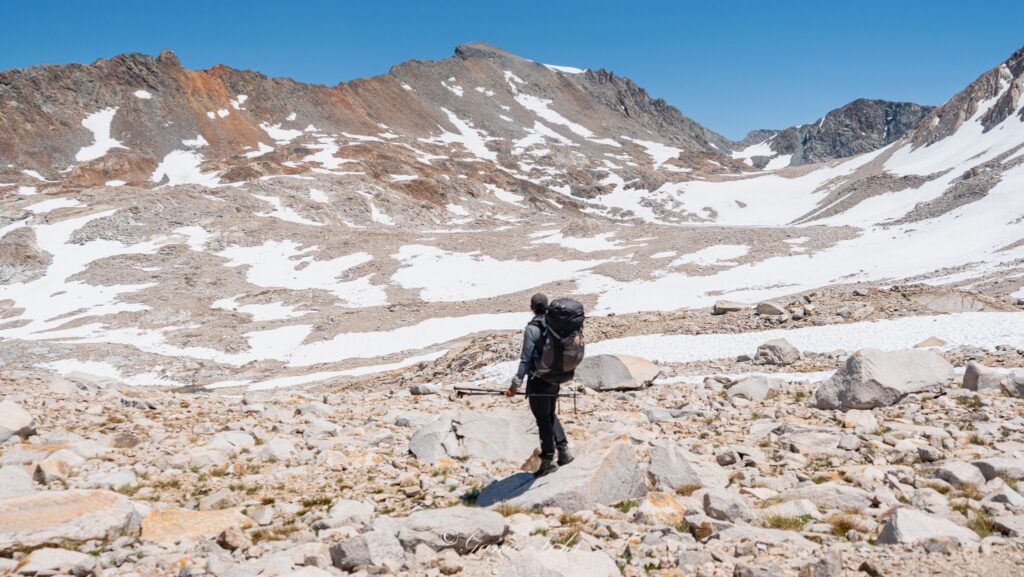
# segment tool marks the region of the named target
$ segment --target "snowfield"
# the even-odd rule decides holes
[[[913,348],[917,343],[934,336],[946,341],[949,348],[961,345],[969,345],[992,348],[998,345],[1024,346],[1024,312],[991,313],[978,312],[901,318],[897,319],[730,334],[672,335],[647,335],[604,341],[586,346],[588,354],[633,354],[661,362],[681,363],[702,360],[709,360],[753,354],[759,345],[773,339],[784,338],[800,350],[825,353],[840,349],[851,352],[864,348],[876,348],[886,350]]]
[[[549,259],[537,261],[500,260],[476,253],[454,253],[426,245],[405,245],[393,257],[404,264],[391,278],[405,289],[421,289],[420,298],[428,302],[452,302],[480,299],[512,293],[554,281],[574,278],[578,273],[608,261],[563,260]]]
[[[1021,226],[1017,219],[1024,214],[1024,197],[1018,193],[1024,185],[1024,165],[1005,171],[1002,179],[984,198],[932,219],[907,225],[870,227],[854,239],[840,242],[826,250],[814,253],[775,257],[755,263],[740,265],[709,276],[691,276],[672,272],[658,279],[621,282],[602,275],[590,274],[578,280],[578,290],[583,293],[599,294],[598,312],[637,312],[645,310],[675,310],[679,308],[709,306],[720,299],[754,302],[782,293],[793,293],[842,282],[884,283],[966,265],[971,273],[978,275],[997,270],[1024,256],[1024,246],[1006,249],[1021,238]]]
[[[948,349],[962,345],[992,348],[998,345],[1024,346],[1024,313],[1012,312],[1003,313],[979,312],[901,318],[897,319],[727,334],[723,333],[666,335],[658,334],[628,337],[586,344],[587,355],[606,354],[626,354],[638,356],[660,363],[682,363],[730,358],[742,355],[753,355],[761,344],[782,337],[802,351],[826,353],[838,350],[852,352],[865,348],[892,350],[912,348],[929,337],[938,337],[948,344],[940,349]],[[514,373],[518,360],[490,365],[478,373],[485,380],[503,378]],[[832,371],[811,373],[771,373],[773,378],[820,380],[830,375]],[[659,384],[701,382],[701,376],[658,380]]]
[[[387,296],[383,287],[374,285],[370,282],[372,275],[366,275],[350,281],[342,281],[338,278],[351,268],[370,262],[374,258],[366,253],[360,252],[328,260],[318,260],[308,253],[317,251],[315,246],[302,248],[292,241],[269,241],[259,246],[249,247],[232,246],[220,252],[219,256],[229,259],[226,267],[247,267],[247,279],[254,285],[264,287],[275,287],[296,290],[318,289],[331,292],[348,307],[380,306],[387,303]]]

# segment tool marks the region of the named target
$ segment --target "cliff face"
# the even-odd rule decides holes
[[[989,70],[948,101],[935,109],[926,121],[921,123],[913,135],[914,146],[926,146],[939,141],[953,134],[966,122],[973,119],[981,111],[981,117],[976,119],[987,132],[1014,114],[1024,120],[1024,111],[1021,107],[1021,95],[1024,90],[1024,47],[1001,64]]]
[[[934,108],[907,102],[895,102],[880,100],[858,99],[842,107],[831,111],[815,123],[794,126],[781,130],[764,130],[752,131],[736,148],[766,143],[765,153],[751,158],[751,165],[765,167],[774,156],[790,156],[788,165],[803,165],[849,157],[876,150],[894,142],[915,128]]]

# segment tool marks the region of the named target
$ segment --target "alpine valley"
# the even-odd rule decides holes
[[[0,71],[0,574],[144,576],[480,575],[778,577],[1024,575],[1024,536],[1024,323],[1024,48],[939,105],[859,99],[799,126],[754,131],[738,142],[717,134],[615,72],[539,63],[481,42],[459,45],[449,59],[398,63],[386,74],[324,87],[227,67],[187,70],[172,52]],[[539,481],[523,481],[521,470],[536,468],[536,428],[521,398],[449,396],[457,385],[503,390],[514,372],[529,299],[536,291],[585,303],[588,369],[578,375],[579,398],[562,402],[561,414],[578,459]],[[616,355],[635,372],[613,370]]]

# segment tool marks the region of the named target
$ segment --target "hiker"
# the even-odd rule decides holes
[[[582,323],[584,318],[582,304],[569,299],[557,299],[549,305],[547,297],[539,293],[531,297],[530,308],[534,315],[524,330],[523,346],[517,371],[505,396],[514,397],[524,378],[528,377],[526,392],[530,408],[536,420],[541,446],[541,464],[533,476],[542,477],[573,461],[573,457],[568,448],[568,441],[556,413],[556,408],[560,385],[571,380],[575,368],[583,357]]]

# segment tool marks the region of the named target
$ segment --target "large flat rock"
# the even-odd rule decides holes
[[[983,475],[986,481],[999,477],[1010,479],[1017,481],[1024,480],[1024,459],[1008,457],[993,457],[975,461],[972,463]]]
[[[535,420],[527,411],[493,410],[489,411],[469,411],[446,413],[416,431],[409,442],[410,452],[423,462],[434,463],[443,458],[468,458],[489,461],[506,461],[519,463],[529,458],[538,444]]]
[[[519,463],[530,457],[539,444],[536,421],[528,411],[492,410],[484,412],[462,412],[456,415],[453,420],[456,434],[460,439],[464,456],[473,459],[492,461],[504,460]]]
[[[651,383],[661,373],[661,369],[649,360],[637,356],[616,354],[601,354],[585,358],[575,371],[574,382],[597,391],[615,391],[641,389]]]
[[[896,544],[915,543],[922,540],[933,539],[952,538],[963,543],[972,543],[980,541],[980,537],[974,532],[947,519],[929,514],[915,509],[903,508],[898,508],[892,514],[883,527],[876,542],[886,544]]]
[[[35,492],[34,482],[31,475],[24,467],[13,466],[8,466],[0,467],[0,500],[29,495]]]
[[[508,525],[503,516],[493,511],[478,508],[464,507],[452,507],[444,509],[434,509],[415,512],[405,519],[398,532],[398,539],[406,550],[412,551],[420,544],[424,544],[436,551],[451,548],[462,555],[488,545],[500,543],[508,532]]]
[[[727,528],[714,534],[719,541],[727,542],[749,540],[772,544],[782,544],[805,549],[816,549],[818,545],[802,536],[799,532],[786,530],[747,526],[736,526]]]
[[[199,511],[176,508],[167,508],[151,511],[142,522],[142,539],[163,545],[171,545],[179,541],[187,541],[215,537],[221,532],[232,527],[249,528],[254,522],[237,509],[230,509],[206,511]]]
[[[560,507],[568,513],[591,508],[596,504],[609,505],[628,499],[641,497],[646,493],[645,470],[628,436],[598,438],[579,447],[575,461],[544,477],[536,479],[529,473],[520,473],[499,481],[493,482],[482,490],[477,501],[478,505],[485,507],[502,502],[507,502],[527,508],[550,506]]]
[[[658,442],[652,449],[648,472],[656,487],[664,491],[673,492],[682,487],[723,488],[729,484],[729,473],[715,462],[689,452],[685,448],[665,442]]]
[[[395,566],[400,566],[405,554],[401,544],[397,538],[392,532],[384,530],[374,530],[351,538],[331,546],[330,553],[333,566],[346,571],[352,571],[357,567],[366,565],[375,566],[381,566],[391,561]]]
[[[951,292],[947,293],[933,292],[927,292],[911,297],[911,299],[933,311],[941,313],[986,312],[1005,310],[991,305],[982,298],[963,292]]]
[[[820,384],[814,395],[814,405],[821,409],[867,409],[893,405],[909,394],[947,385],[954,377],[954,369],[943,357],[933,351],[909,349],[887,352],[876,349],[863,349],[851,355],[844,366],[830,378]]]
[[[90,540],[107,540],[123,535],[136,533],[139,526],[139,516],[129,499],[117,493],[103,490],[69,490],[41,492],[0,501],[0,553],[68,542],[80,542]]]
[[[862,489],[834,481],[818,484],[809,484],[791,489],[782,493],[779,498],[784,501],[790,501],[800,499],[810,501],[820,508],[827,510],[860,510],[870,507],[873,501],[872,494]]]
[[[613,559],[603,552],[591,551],[552,549],[537,550],[527,549],[517,553],[512,557],[506,570],[501,573],[501,577],[620,577],[621,573]]]
[[[9,399],[5,399],[0,404],[0,442],[4,442],[11,437],[17,435],[23,437],[27,437],[34,433],[34,419],[28,412],[15,402]]]

